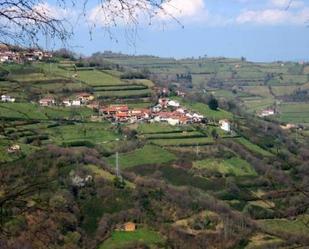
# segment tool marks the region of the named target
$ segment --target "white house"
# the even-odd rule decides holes
[[[55,104],[55,99],[52,97],[47,97],[42,99],[39,101],[39,104],[42,106],[50,106]]]
[[[9,56],[8,55],[3,53],[4,54],[0,54],[0,62],[5,62],[9,60]]]
[[[176,108],[180,107],[180,105],[177,101],[171,100],[169,101],[168,102],[168,106],[175,107]]]
[[[163,105],[159,104],[157,105],[152,108],[153,112],[160,112],[162,110],[162,106]]]
[[[4,102],[15,102],[15,98],[11,98],[10,96],[6,95],[2,95],[1,97],[1,101]]]
[[[275,114],[275,110],[271,109],[265,109],[267,110],[263,110],[257,115],[260,117],[264,117],[271,116]]]
[[[220,120],[219,122],[220,126],[221,129],[227,132],[230,132],[231,130],[231,126],[229,121],[225,119],[224,120]]]
[[[181,108],[177,108],[176,111],[177,112],[183,114],[185,114],[186,110],[185,112],[185,109]]]
[[[174,126],[179,124],[180,123],[179,119],[172,118],[168,118],[167,120],[168,124]]]
[[[66,99],[62,101],[63,104],[67,107],[68,107],[72,106],[72,102],[68,99]]]
[[[72,102],[72,106],[81,106],[81,101],[79,100],[73,100]]]
[[[20,151],[21,149],[20,145],[16,144],[11,146],[7,149],[8,153],[14,153]]]

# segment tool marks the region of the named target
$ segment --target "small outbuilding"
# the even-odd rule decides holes
[[[128,222],[123,225],[123,230],[127,232],[132,232],[136,230],[136,224],[132,222]]]
[[[231,126],[229,121],[225,119],[224,120],[220,120],[219,122],[220,126],[221,129],[227,132],[230,132],[231,130]]]

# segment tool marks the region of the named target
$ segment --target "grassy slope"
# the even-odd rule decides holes
[[[37,104],[25,103],[0,103],[0,117],[22,119],[37,119],[41,120],[54,119],[75,118],[76,117],[83,118],[90,117],[94,112],[90,109],[85,107],[75,108],[53,107],[41,107]]]
[[[232,158],[223,160],[215,159],[207,159],[200,161],[196,161],[194,164],[195,167],[200,168],[205,168],[211,171],[219,172],[222,174],[231,174],[237,176],[256,176],[257,174],[251,165],[247,162],[239,158],[235,157]]]
[[[95,70],[92,70],[88,71],[79,71],[78,74],[78,79],[82,80],[83,81],[92,86],[114,85],[121,84],[122,82],[120,79],[109,74],[105,73]]]
[[[261,220],[260,219],[259,224],[264,230],[276,235],[280,236],[281,233],[287,233],[291,235],[291,236],[295,235],[300,236],[304,236],[309,237],[308,232],[308,227],[304,224],[309,221],[308,220],[308,216],[301,216],[294,220],[282,219],[273,219]]]
[[[119,157],[119,161],[120,167],[124,168],[128,168],[140,165],[147,164],[157,164],[166,163],[172,161],[176,159],[175,155],[174,155],[160,147],[152,145],[147,145],[142,148],[128,153],[120,154]],[[115,165],[115,156],[108,157],[108,161],[111,165]]]
[[[133,232],[129,232],[117,231],[113,232],[111,237],[105,241],[102,245],[99,246],[99,249],[119,249],[123,248],[128,245],[135,242],[141,242],[146,244],[149,246],[153,246],[156,244],[163,242],[163,238],[157,233],[153,231],[143,228],[141,229],[137,229],[137,230]]]
[[[309,123],[309,103],[305,103],[299,102],[301,103],[285,103],[281,105],[280,106],[280,113],[279,120],[284,121],[282,122],[302,123]]]
[[[264,156],[272,156],[274,155],[269,152],[265,150],[257,145],[252,143],[248,140],[244,138],[236,138],[237,142],[238,142],[243,145],[248,149],[253,152],[260,154]]]
[[[47,131],[51,136],[53,141],[57,143],[67,142],[82,141],[88,141],[92,143],[102,143],[114,140],[118,138],[116,134],[110,130],[108,128],[107,124],[101,123],[85,123],[81,124],[69,125],[64,125],[48,129]]]

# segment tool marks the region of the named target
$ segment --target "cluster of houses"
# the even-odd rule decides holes
[[[53,57],[52,53],[45,51],[44,51],[37,49],[33,49],[17,51],[13,51],[10,47],[4,44],[0,44],[0,63],[11,62],[18,63],[22,63],[26,61],[34,61],[52,58]]]
[[[69,107],[73,107],[86,106],[92,109],[96,109],[100,112],[98,118],[103,117],[113,122],[122,123],[131,123],[146,122],[155,123],[153,122],[167,123],[172,126],[199,123],[207,123],[207,119],[202,115],[196,112],[192,112],[185,108],[177,101],[166,98],[160,98],[157,104],[151,108],[131,108],[127,105],[123,104],[100,107],[100,104],[94,101],[94,96],[89,93],[81,93],[70,99],[66,99],[62,100],[62,106]],[[51,106],[55,106],[57,103],[54,97],[49,96],[39,100],[39,104],[44,107]],[[225,131],[229,132],[231,131],[230,122],[224,119],[219,121],[220,128]]]
[[[88,93],[79,93],[73,98],[69,98],[63,99],[61,104],[66,107],[77,107],[87,105],[92,101],[94,100],[94,96]],[[41,106],[45,107],[49,106],[53,106],[57,104],[57,103],[54,97],[50,96],[48,96],[39,100],[40,107]]]
[[[176,101],[165,98],[160,98],[157,105],[150,109],[144,108],[139,108],[131,109],[126,105],[112,105],[102,108],[100,108],[99,113],[105,117],[113,122],[132,123],[141,121],[152,122],[164,122],[173,125],[193,123],[202,123],[207,121],[204,116],[197,113],[192,113],[179,105],[181,104]]]
[[[172,126],[196,123],[207,123],[207,120],[204,116],[197,113],[191,112],[184,108],[176,101],[165,99],[159,99],[159,104],[150,109],[144,108],[135,108],[131,109],[126,105],[111,105],[99,109],[99,114],[112,122],[125,123],[148,122],[152,123],[156,122],[167,123]],[[219,127],[223,130],[227,132],[231,132],[231,125],[230,121],[226,119],[219,120]]]

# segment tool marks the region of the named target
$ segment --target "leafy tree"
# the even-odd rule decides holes
[[[216,98],[211,98],[208,103],[209,108],[213,110],[217,110],[218,108],[218,102]]]
[[[217,139],[219,135],[218,134],[216,129],[212,129],[211,134],[211,136],[215,139]]]

